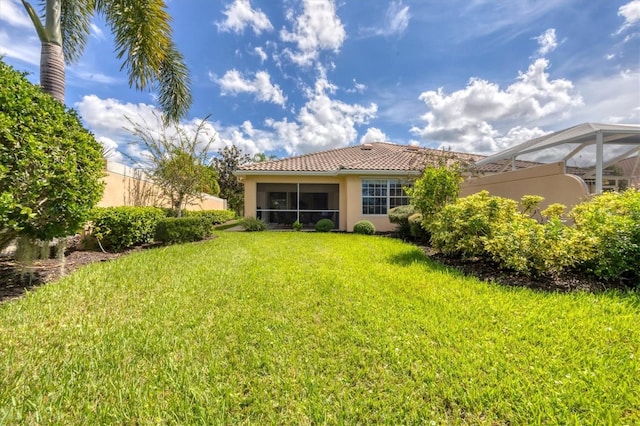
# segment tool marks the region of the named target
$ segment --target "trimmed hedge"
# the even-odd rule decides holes
[[[116,251],[120,251],[133,246],[151,242],[154,238],[158,222],[165,217],[165,213],[163,209],[154,207],[137,207],[124,206],[120,207],[94,208],[91,215],[92,229],[92,234],[100,243],[104,248]]]
[[[331,219],[325,218],[321,219],[316,223],[315,228],[316,232],[327,232],[331,231],[334,227],[334,223]]]
[[[409,239],[411,235],[410,227],[408,218],[415,213],[415,207],[412,205],[403,205],[392,208],[388,212],[388,217],[390,222],[397,225],[396,230],[400,238],[405,239]]]
[[[372,222],[371,222],[367,220],[363,220],[358,222],[354,225],[353,232],[358,234],[369,235],[375,234],[376,230],[375,227]]]
[[[183,217],[201,217],[206,219],[211,225],[215,225],[220,224],[227,222],[236,218],[235,212],[231,210],[186,210],[182,212]]]
[[[167,244],[171,244],[191,242],[203,240],[211,235],[212,230],[212,226],[209,222],[210,219],[205,217],[182,217],[178,218],[165,218],[160,220],[157,224],[155,235],[155,240]]]

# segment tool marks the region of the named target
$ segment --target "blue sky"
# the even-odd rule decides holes
[[[263,152],[281,157],[373,141],[386,141],[485,154],[492,153],[537,136],[584,122],[600,122],[640,124],[640,0],[396,0],[392,1],[322,0],[168,0],[168,10],[173,19],[174,38],[190,71],[194,102],[182,125],[189,130],[208,115],[208,134],[215,137],[214,150],[233,143],[248,153]],[[101,16],[97,16],[86,52],[78,63],[68,65],[66,103],[78,111],[87,127],[112,151],[113,160],[122,160],[121,151],[135,156],[140,150],[125,127],[127,119],[148,121],[154,108],[154,93],[129,89],[127,77],[113,53],[113,39]],[[30,79],[37,84],[40,46],[35,32],[19,0],[0,0],[0,54],[16,69],[30,72]]]

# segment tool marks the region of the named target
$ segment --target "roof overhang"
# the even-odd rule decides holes
[[[354,170],[338,169],[340,170],[324,171],[276,171],[254,170],[237,170],[233,172],[234,175],[239,176],[319,176],[332,177],[346,175],[386,176],[417,176],[421,174],[421,171],[415,170],[408,171],[400,170]]]

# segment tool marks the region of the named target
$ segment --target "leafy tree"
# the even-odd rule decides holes
[[[436,167],[432,166],[426,167],[421,177],[415,181],[413,187],[407,188],[407,192],[411,199],[411,204],[423,215],[423,225],[427,225],[440,210],[447,204],[455,201],[458,196],[462,180],[460,168],[457,164],[447,165],[443,164]]]
[[[202,120],[193,133],[188,132],[185,128],[169,125],[162,117],[156,116],[156,127],[152,128],[146,124],[138,124],[130,121],[133,127],[131,131],[146,148],[143,160],[146,173],[161,190],[164,196],[175,210],[178,217],[182,216],[182,210],[189,204],[198,199],[202,199],[202,193],[217,195],[220,190],[216,177],[214,169],[210,167],[209,150],[216,136],[209,137],[205,135],[206,118]]]
[[[29,2],[21,0],[31,19],[41,42],[41,59],[40,78],[43,89],[64,104],[65,82],[65,62],[72,63],[77,61],[83,52],[90,34],[90,21],[96,13],[102,15],[110,26],[115,38],[116,55],[120,59],[124,58],[122,68],[126,68],[129,76],[129,85],[141,90],[156,88],[159,92],[158,101],[168,119],[176,121],[187,113],[191,102],[188,72],[181,54],[177,49],[172,39],[170,24],[171,19],[167,12],[164,0],[131,1],[127,0],[40,0],[43,13],[44,24]]]
[[[104,160],[102,156],[102,147],[82,125],[76,113],[68,109],[28,81],[23,74],[18,72],[0,60],[0,163],[0,250],[19,235],[42,240],[48,240],[75,232],[83,224],[90,210],[100,199],[103,192]]]
[[[230,208],[234,210],[237,214],[241,215],[244,207],[244,186],[233,173],[242,165],[253,161],[255,157],[252,157],[235,146],[226,146],[218,151],[218,155],[213,159],[212,168],[216,171],[220,188],[220,196],[228,201]]]

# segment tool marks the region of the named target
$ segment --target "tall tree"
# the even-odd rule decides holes
[[[41,0],[44,23],[29,2],[21,0],[33,23],[41,42],[40,81],[44,90],[64,104],[65,90],[65,63],[77,62],[84,50],[90,33],[90,21],[96,12],[104,16],[114,35],[117,59],[123,59],[122,68],[126,68],[129,76],[129,85],[139,90],[158,89],[158,102],[168,120],[176,121],[187,113],[191,103],[188,72],[182,56],[173,43],[170,24],[171,18],[167,12],[164,0],[133,1],[129,0]]]
[[[244,206],[244,186],[233,173],[242,165],[253,161],[253,158],[234,145],[230,146],[226,146],[222,149],[218,151],[218,155],[213,160],[212,167],[216,170],[220,191],[220,197],[226,199],[230,208],[240,215],[242,214]]]
[[[141,159],[145,168],[145,172],[160,189],[180,218],[182,210],[195,200],[202,199],[203,193],[218,195],[219,189],[214,170],[211,166],[209,158],[209,150],[216,137],[206,137],[206,121],[208,117],[202,120],[193,133],[182,127],[170,125],[163,119],[156,115],[157,124],[150,127],[147,123],[141,124],[130,121],[133,127],[131,131],[144,146],[144,155]]]

